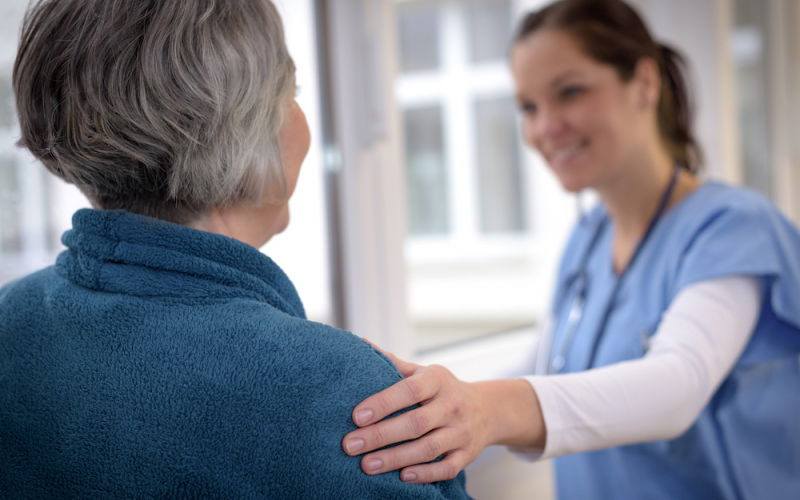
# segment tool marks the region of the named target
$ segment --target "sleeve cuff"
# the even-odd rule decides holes
[[[537,396],[543,416],[547,434],[545,448],[508,447],[509,452],[521,461],[531,462],[548,459],[563,454],[558,451],[560,447],[558,443],[562,440],[561,431],[556,424],[559,420],[557,413],[558,407],[551,382],[544,376],[527,376],[522,378],[530,384]]]

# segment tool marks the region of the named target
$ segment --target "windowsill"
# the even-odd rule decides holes
[[[412,359],[415,363],[423,365],[439,364],[446,367],[459,379],[467,381],[474,381],[517,376],[522,372],[527,361],[531,359],[539,334],[535,327],[527,327],[520,329],[495,335],[419,354]]]
[[[444,236],[422,236],[409,238],[405,245],[405,254],[407,262],[412,265],[441,265],[450,266],[466,264],[495,263],[499,261],[504,261],[530,258],[535,253],[536,245],[536,238],[530,233],[518,233],[520,234],[490,235],[468,238],[459,238]]]

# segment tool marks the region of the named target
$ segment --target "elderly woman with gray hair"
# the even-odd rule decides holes
[[[54,265],[0,289],[0,496],[11,498],[436,498],[467,498],[462,478],[427,486],[403,483],[396,472],[373,477],[362,474],[358,458],[345,455],[340,438],[355,427],[349,415],[357,403],[403,378],[388,359],[354,335],[306,320],[302,304],[291,282],[275,263],[256,249],[288,225],[288,205],[310,142],[304,115],[294,100],[294,66],[285,46],[280,18],[270,0],[42,0],[29,8],[13,75],[22,136],[20,140],[52,173],[79,187],[97,209],[78,211],[62,240],[67,247]]]

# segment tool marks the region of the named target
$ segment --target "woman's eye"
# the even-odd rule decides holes
[[[537,108],[537,107],[534,103],[524,102],[519,104],[519,108],[522,113],[527,114],[532,114],[536,112]]]
[[[561,97],[567,99],[575,97],[583,93],[584,89],[582,87],[574,86],[570,86],[564,88],[561,92]]]

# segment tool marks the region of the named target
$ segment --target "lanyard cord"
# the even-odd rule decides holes
[[[606,327],[613,309],[615,301],[627,272],[633,265],[650,236],[658,222],[663,215],[671,198],[677,183],[679,171],[679,167],[675,167],[671,180],[659,203],[657,210],[652,218],[644,235],[636,247],[630,260],[617,279],[606,306],[593,343],[588,365],[588,370],[594,365],[599,345],[605,332]],[[587,252],[586,257],[580,272],[585,274],[589,256],[591,249],[599,238],[597,237],[605,225],[601,225],[598,229],[597,233],[593,239],[592,244]]]
[[[578,290],[573,301],[569,314],[563,337],[560,343],[560,347],[557,354],[548,361],[547,368],[547,374],[551,374],[556,373],[561,370],[566,362],[566,357],[574,339],[578,324],[582,318],[586,295],[587,271],[588,260],[603,232],[608,219],[604,219],[595,231],[581,258],[577,278],[578,286]],[[556,346],[551,346],[551,350]]]

